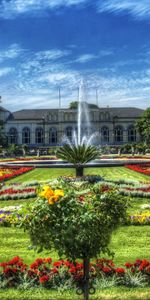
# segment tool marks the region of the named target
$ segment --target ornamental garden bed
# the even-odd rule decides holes
[[[76,291],[79,295],[83,284],[83,263],[77,261],[73,262],[68,260],[60,260],[53,262],[50,257],[46,258],[38,258],[32,263],[28,267],[28,265],[24,263],[23,259],[17,256],[6,262],[0,262],[0,288],[22,288],[26,285],[26,288],[41,287],[39,286],[49,289],[57,289],[61,287],[65,290],[73,288],[76,288]],[[109,259],[102,258],[90,263],[90,270],[89,274],[90,278],[90,284],[89,289],[94,293],[96,288],[103,282],[109,282],[111,286],[118,286],[122,285],[130,287],[142,286],[146,286],[150,285],[150,261],[143,259],[142,260],[138,259],[132,263],[128,262],[124,263],[124,267],[116,267],[113,261]]]
[[[138,165],[126,165],[126,168],[130,169],[137,172],[147,175],[150,175],[150,164],[142,164]]]
[[[23,174],[30,171],[34,169],[33,167],[10,167],[6,166],[8,167],[0,167],[0,182],[2,182],[10,179]]]

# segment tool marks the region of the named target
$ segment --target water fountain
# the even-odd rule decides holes
[[[98,135],[97,132],[91,134],[92,128],[90,120],[90,116],[88,103],[86,102],[87,98],[86,88],[84,80],[82,79],[79,86],[78,106],[77,115],[77,129],[73,131],[73,135],[71,140],[65,135],[62,140],[65,145],[66,143],[73,147],[75,145],[76,147],[80,145],[86,145],[87,147],[90,145],[94,144],[94,140],[97,135]]]

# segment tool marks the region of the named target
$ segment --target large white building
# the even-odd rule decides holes
[[[73,131],[77,128],[77,109],[62,108],[60,109],[25,109],[13,112],[8,111],[2,107],[0,107],[0,120],[3,120],[4,124],[4,131],[9,143],[22,144],[26,144],[33,147],[60,145],[62,142],[63,135],[66,134],[71,139]],[[138,133],[135,128],[135,123],[145,110],[137,108],[130,107],[118,108],[120,107],[112,108],[109,107],[105,108],[100,108],[95,105],[89,105],[89,107],[91,126],[91,133],[98,132],[98,135],[96,139],[96,144],[107,145],[119,145],[127,143],[139,142],[140,138]],[[86,127],[82,129],[86,132]]]

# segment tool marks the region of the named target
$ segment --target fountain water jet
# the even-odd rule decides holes
[[[88,146],[93,144],[95,137],[99,134],[96,132],[92,134],[91,133],[91,126],[89,110],[88,105],[86,101],[87,100],[86,89],[85,84],[83,78],[79,86],[78,109],[77,118],[77,130],[74,130],[73,133],[72,140],[71,140],[65,135],[63,138],[63,143],[66,143],[70,145],[68,146],[73,146],[75,145],[76,147],[80,145],[86,145],[88,148]]]

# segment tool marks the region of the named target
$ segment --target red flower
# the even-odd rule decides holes
[[[126,268],[130,268],[134,265],[132,263],[126,262],[125,264]]]
[[[51,264],[52,260],[51,258],[45,258],[44,261],[46,263]]]
[[[102,270],[104,273],[108,273],[107,274],[112,272],[112,269],[108,267],[103,267]]]
[[[53,264],[54,267],[61,267],[59,266],[63,265],[64,261],[62,260],[55,262]]]
[[[41,285],[42,284],[48,281],[49,280],[49,276],[47,275],[43,275],[45,276],[40,277],[39,282],[40,280]]]
[[[123,268],[116,268],[115,271],[116,273],[121,274],[125,274],[125,269]]]

